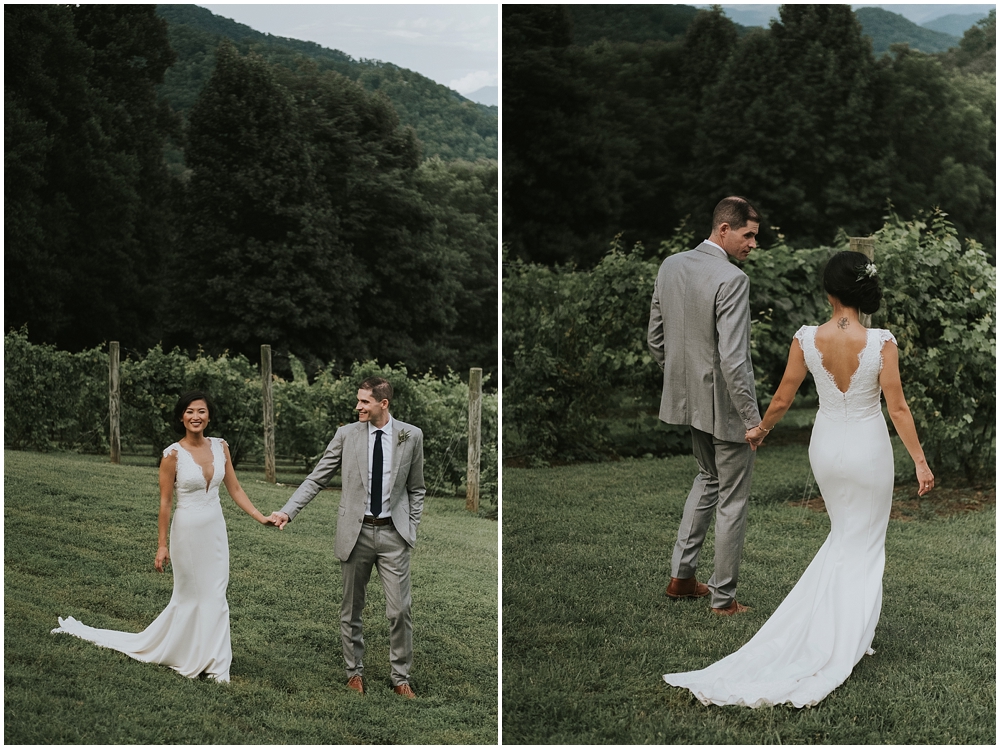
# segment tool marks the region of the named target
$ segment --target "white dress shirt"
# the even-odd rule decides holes
[[[383,459],[382,482],[382,511],[378,517],[383,518],[390,517],[390,483],[393,451],[394,447],[393,436],[394,429],[393,420],[390,414],[389,421],[382,427],[377,427],[372,423],[368,421],[368,470],[369,488],[371,486],[373,455],[375,440],[375,432],[380,429],[383,433],[381,439]],[[365,515],[372,516],[370,494],[366,502]]]

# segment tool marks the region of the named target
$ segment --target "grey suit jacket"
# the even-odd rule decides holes
[[[337,524],[335,554],[340,561],[347,561],[359,537],[369,490],[368,461],[368,423],[359,421],[339,428],[314,469],[281,509],[291,519],[325,487],[339,469],[342,473],[342,491]],[[409,546],[415,546],[417,528],[421,517],[425,492],[423,469],[423,435],[419,428],[394,419],[392,466],[390,482],[390,512],[393,525]],[[401,442],[403,434],[409,435]]]
[[[649,350],[664,372],[660,416],[663,422],[691,426],[726,441],[744,442],[746,430],[761,423],[756,399],[750,345],[749,279],[721,249],[703,243],[694,249],[668,257],[660,266],[652,298],[647,338]]]

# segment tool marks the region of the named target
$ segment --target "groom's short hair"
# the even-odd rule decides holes
[[[367,390],[371,392],[376,401],[380,402],[385,399],[391,403],[393,396],[393,389],[391,383],[387,380],[381,377],[369,377],[359,385],[359,389],[363,390]]]
[[[714,209],[712,223],[712,232],[718,229],[723,223],[727,223],[734,230],[742,229],[751,221],[760,223],[760,217],[758,211],[751,205],[747,199],[740,196],[731,196],[720,201]]]

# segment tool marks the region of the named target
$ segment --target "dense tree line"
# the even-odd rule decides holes
[[[9,329],[26,325],[31,339],[78,351],[115,338],[137,352],[159,343],[217,354],[227,350],[255,359],[263,342],[273,345],[281,368],[294,353],[313,371],[333,361],[347,369],[352,362],[374,359],[420,372],[496,368],[497,162],[424,159],[414,129],[403,125],[388,96],[305,59],[294,70],[224,42],[212,53],[215,63],[184,123],[156,93],[175,58],[164,23],[151,6],[6,6],[5,10],[5,154],[6,324]],[[172,177],[163,158],[171,144],[184,146],[185,170]]]
[[[609,239],[622,231],[625,244],[641,241],[652,248],[685,220],[703,223],[722,194],[746,194],[765,214],[764,242],[774,242],[779,232],[797,246],[831,243],[839,229],[862,236],[880,227],[889,203],[904,216],[940,205],[963,237],[975,238],[994,254],[995,194],[995,72],[983,60],[995,60],[995,13],[967,33],[958,50],[931,56],[900,47],[877,59],[855,15],[847,5],[786,5],[770,28],[742,31],[717,9],[697,13],[680,38],[576,43],[573,7],[508,5],[503,7],[504,133],[504,240],[515,256],[542,263],[574,262],[589,267],[602,255]],[[603,15],[635,13],[630,5],[603,8]],[[619,23],[624,38],[635,37],[634,24]],[[597,38],[589,11],[584,39]]]
[[[380,91],[388,97],[403,124],[414,127],[425,157],[439,156],[444,159],[496,159],[498,154],[498,108],[485,106],[465,99],[453,91],[417,73],[386,62],[354,59],[338,50],[324,48],[317,44],[265,34],[194,5],[159,5],[156,13],[168,22],[168,38],[179,59],[165,74],[161,93],[177,112],[186,117],[215,64],[215,51],[222,40],[229,40],[243,55],[253,51],[270,63],[295,70],[306,58],[322,71],[333,71],[357,82],[368,92]]]

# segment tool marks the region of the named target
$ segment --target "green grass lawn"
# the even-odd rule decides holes
[[[847,681],[816,707],[801,709],[785,706],[756,709],[703,706],[686,690],[665,686],[661,674],[701,668],[736,650],[755,633],[795,583],[828,534],[827,515],[787,503],[810,494],[811,477],[805,445],[764,448],[758,455],[738,595],[753,611],[739,617],[721,618],[710,614],[708,599],[672,601],[663,594],[670,576],[670,557],[684,501],[696,471],[692,456],[539,469],[506,469],[503,476],[503,735],[504,743],[727,744],[815,743],[852,744],[996,743],[995,665],[995,508],[941,518],[931,512],[889,524],[883,610],[873,645],[877,655],[864,658]],[[699,580],[712,574],[712,534],[703,548]],[[912,469],[900,454],[896,473],[909,479]]]
[[[427,500],[412,562],[414,649],[412,683],[419,698],[408,702],[392,693],[389,679],[388,632],[380,583],[373,574],[365,616],[367,696],[347,691],[339,633],[340,567],[333,553],[338,493],[322,494],[283,532],[253,523],[221,490],[229,534],[231,565],[229,592],[233,656],[230,685],[184,678],[167,667],[143,663],[68,635],[51,635],[57,616],[71,615],[93,626],[140,632],[168,604],[173,576],[154,572],[158,496],[156,468],[148,465],[111,465],[102,457],[5,451],[4,521],[5,587],[5,743],[208,743],[247,744],[317,743],[496,744],[498,733],[497,596],[497,524],[464,511],[464,499],[434,497]],[[265,514],[282,506],[294,489],[265,483],[260,474],[239,474],[241,484]]]

